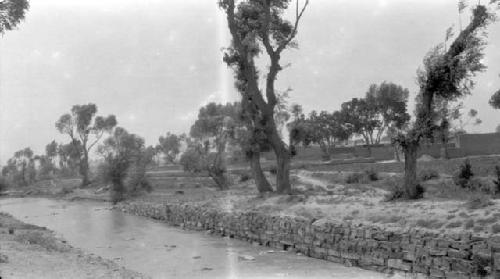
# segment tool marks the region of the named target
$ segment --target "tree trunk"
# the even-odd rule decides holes
[[[84,187],[90,184],[89,173],[89,160],[88,151],[86,150],[84,150],[83,159],[80,163],[80,174],[82,177],[82,181],[81,186]]]
[[[417,159],[418,143],[411,142],[403,148],[405,156],[405,172],[404,187],[406,198],[410,199],[414,199],[418,198],[417,187],[418,182],[417,179]]]
[[[291,194],[291,186],[289,178],[290,174],[290,167],[291,155],[290,151],[279,135],[278,131],[277,131],[273,116],[273,110],[264,110],[265,130],[269,142],[273,149],[276,156],[277,163],[276,184],[276,192],[280,194]]]
[[[290,151],[286,148],[285,144],[281,139],[277,133],[277,131],[273,132],[270,137],[270,142],[276,155],[277,163],[276,185],[277,193],[284,194],[291,194],[291,186],[289,178],[290,172]]]
[[[260,193],[268,192],[272,192],[273,190],[270,184],[264,174],[261,167],[260,160],[260,152],[258,151],[253,151],[250,159],[251,163],[251,167],[256,185],[259,192]]]
[[[401,160],[398,147],[397,145],[393,145],[395,158],[397,162],[401,162]]]
[[[216,167],[213,167],[208,170],[209,176],[213,179],[217,186],[219,190],[225,190],[229,189],[229,183],[227,178],[224,173],[226,173],[224,171]]]

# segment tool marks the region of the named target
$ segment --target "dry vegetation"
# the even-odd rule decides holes
[[[421,183],[425,190],[424,199],[416,201],[401,201],[387,202],[387,195],[393,188],[402,183],[402,174],[398,171],[399,165],[395,163],[386,164],[382,163],[329,166],[325,167],[316,165],[293,170],[291,180],[294,186],[294,194],[285,196],[269,194],[263,196],[258,194],[254,188],[253,181],[248,175],[240,171],[232,177],[234,184],[229,191],[216,191],[208,178],[198,177],[176,177],[173,173],[163,176],[158,173],[149,177],[153,180],[154,192],[134,199],[148,202],[193,203],[228,211],[240,211],[254,210],[271,214],[297,216],[301,216],[313,219],[323,219],[373,225],[395,230],[406,229],[416,227],[441,232],[473,232],[477,234],[496,234],[500,232],[500,208],[495,196],[479,190],[471,190],[457,186],[454,182],[451,174],[455,173],[464,159],[444,161],[439,160],[420,162],[420,168],[424,170],[421,175]],[[484,188],[494,187],[493,176],[478,176],[493,173],[500,157],[471,158],[472,169],[478,173],[473,180]],[[267,171],[268,177],[273,175]],[[380,169],[387,170],[380,173]]]

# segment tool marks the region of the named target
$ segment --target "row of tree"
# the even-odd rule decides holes
[[[411,116],[407,113],[407,103],[409,94],[409,90],[393,83],[384,82],[379,85],[373,84],[369,87],[364,98],[355,98],[342,104],[340,110],[330,113],[326,111],[317,112],[313,110],[307,118],[303,115],[301,105],[293,105],[291,111],[293,116],[291,121],[288,125],[290,142],[289,145],[294,146],[300,144],[307,146],[313,143],[319,145],[326,159],[330,159],[330,153],[337,143],[346,141],[354,135],[360,135],[364,140],[365,144],[370,145],[379,144],[384,135],[393,135],[407,126]]]

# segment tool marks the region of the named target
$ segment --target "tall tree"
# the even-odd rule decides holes
[[[405,154],[405,197],[410,199],[419,198],[418,184],[416,175],[417,171],[417,153],[422,138],[432,138],[437,127],[433,111],[436,96],[452,101],[470,93],[474,84],[472,80],[475,74],[486,69],[481,61],[483,57],[483,51],[486,44],[482,36],[486,26],[493,20],[493,16],[484,5],[478,5],[473,9],[473,13],[470,23],[459,34],[446,50],[441,44],[432,49],[424,59],[424,67],[417,72],[417,79],[420,89],[421,100],[417,105],[416,121],[406,134],[400,134],[393,140],[400,144]]]
[[[55,124],[58,131],[69,136],[74,147],[78,147],[80,155],[79,162],[80,174],[82,177],[82,186],[86,186],[90,183],[89,176],[89,152],[99,141],[105,133],[110,133],[117,124],[116,118],[113,114],[106,117],[96,116],[97,110],[97,106],[91,103],[86,105],[74,105],[71,110],[71,114],[63,114]]]
[[[330,113],[322,110],[319,114],[314,111],[311,112],[308,120],[310,127],[309,129],[311,132],[310,140],[319,145],[324,155],[324,159],[330,159],[330,154],[337,143],[348,139],[352,133],[350,127],[344,123],[343,124],[341,113],[337,111]]]
[[[198,118],[192,126],[190,132],[190,136],[196,140],[195,144],[192,144],[184,156],[183,162],[186,169],[198,170],[200,168],[207,171],[209,175],[221,190],[225,190],[229,188],[229,182],[226,174],[227,172],[225,158],[225,154],[226,146],[234,129],[239,112],[241,108],[239,103],[222,105],[214,103],[210,103],[199,110]],[[187,163],[191,163],[195,156],[199,156],[198,163],[196,168],[191,168]]]
[[[181,141],[181,137],[169,132],[167,132],[166,136],[160,136],[159,139],[159,143],[157,147],[166,157],[166,158],[170,163],[174,163],[174,161],[179,153],[180,153]]]
[[[352,129],[353,133],[357,134],[362,136],[364,140],[366,145],[371,145],[375,143],[374,136],[376,132],[382,125],[382,121],[378,117],[378,112],[376,104],[368,102],[365,98],[353,98],[351,101],[345,102],[341,105],[341,109],[340,114],[344,122]]]
[[[389,129],[401,130],[409,121],[411,117],[407,111],[407,105],[409,94],[409,90],[391,82],[384,82],[379,85],[372,84],[366,94],[365,98],[368,104],[372,106],[375,112],[375,119],[379,120],[376,135],[374,139],[372,137],[371,141],[376,144],[380,144],[381,136]]]
[[[244,84],[244,90],[240,90],[242,97],[255,106],[262,118],[262,127],[276,155],[277,161],[277,172],[276,181],[278,193],[291,193],[291,186],[289,178],[290,166],[290,150],[280,136],[274,117],[275,108],[278,102],[278,98],[275,88],[275,82],[279,72],[284,69],[280,64],[281,55],[285,49],[298,46],[295,39],[300,21],[309,2],[306,0],[301,9],[297,0],[295,10],[295,18],[292,23],[284,18],[284,12],[289,7],[291,0],[271,0],[239,1],[236,6],[235,0],[219,0],[219,5],[226,14],[229,29],[233,42],[224,55],[224,61],[235,70],[236,80]],[[259,71],[256,65],[256,59],[263,48],[270,64],[265,77],[265,89],[259,89]]]
[[[26,11],[29,9],[29,2],[26,0],[2,0],[0,3],[0,35],[4,34],[4,32],[12,30],[24,19]]]

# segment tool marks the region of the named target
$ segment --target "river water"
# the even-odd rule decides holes
[[[356,268],[351,268],[325,261],[310,258],[293,253],[274,250],[267,247],[255,246],[239,240],[223,238],[201,232],[185,231],[151,219],[126,214],[116,210],[110,210],[109,204],[86,201],[73,202],[38,198],[29,198],[17,199],[0,199],[0,211],[9,213],[25,222],[49,228],[68,241],[72,245],[83,250],[115,261],[125,267],[156,278],[347,278],[351,279],[364,278],[386,278],[381,274]]]

